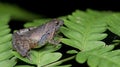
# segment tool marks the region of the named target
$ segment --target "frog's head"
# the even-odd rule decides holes
[[[53,22],[56,30],[58,30],[64,23],[64,21],[60,19],[54,19],[50,22]]]

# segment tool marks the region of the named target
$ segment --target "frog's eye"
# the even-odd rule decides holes
[[[59,23],[58,21],[54,22],[56,23],[56,26],[60,24]]]
[[[56,24],[59,26],[63,25],[64,21],[62,20],[58,20]]]

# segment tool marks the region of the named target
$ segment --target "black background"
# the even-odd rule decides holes
[[[26,9],[27,10],[38,14],[42,14],[48,17],[57,17],[63,15],[72,14],[70,13],[76,10],[76,9],[85,10],[89,8],[90,9],[98,10],[113,11],[119,11],[120,6],[119,2],[120,4],[119,0],[0,0],[1,2],[5,2],[18,5],[19,6],[22,8]]]
[[[119,0],[0,0],[0,2],[8,3],[17,5],[22,8],[26,10],[37,14],[47,16],[45,17],[53,18],[66,15],[70,14],[76,10],[77,9],[85,11],[86,9],[90,9],[102,11],[110,11],[119,12],[120,10],[120,4]],[[21,20],[22,21],[14,20],[15,19],[11,20],[9,24],[10,26],[11,29],[12,27],[12,31],[16,29],[20,29],[23,28],[23,25],[25,22]],[[81,65],[76,62],[75,60],[72,60],[69,62],[66,63],[72,63],[73,65],[73,67],[78,67],[77,65],[78,65],[82,67],[87,67],[87,64],[86,63]],[[111,42],[114,36],[117,36],[115,35],[109,31],[106,31],[110,36],[106,39],[103,41],[109,41]],[[71,49],[71,48],[67,46],[64,46],[61,48],[65,50],[59,50],[63,53],[65,53],[66,50]],[[21,22],[19,23],[15,24],[17,23],[15,22]],[[105,42],[108,43],[109,45],[109,42]],[[12,26],[15,25],[17,26]]]
[[[90,9],[102,11],[110,11],[119,12],[120,7],[118,6],[120,6],[119,2],[120,4],[119,0],[0,0],[0,2],[8,3],[17,5],[22,8],[28,11],[35,13],[39,15],[44,15],[46,17],[51,18],[55,18],[60,16],[64,16],[72,13],[73,12],[77,9],[85,11],[86,9]],[[19,20],[19,21],[13,19],[9,24],[10,24],[10,28],[12,28],[12,33],[13,31],[14,30],[23,28],[23,24],[27,21],[20,20],[22,21]],[[15,23],[18,22],[17,24]],[[16,26],[13,26],[14,25]]]

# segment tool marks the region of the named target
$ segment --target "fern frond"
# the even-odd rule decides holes
[[[14,58],[11,50],[11,37],[10,30],[8,25],[9,19],[10,21],[10,16],[8,15],[0,15],[0,32],[1,30],[0,37],[0,67],[12,67],[16,64],[16,60],[15,62],[16,58],[15,57]]]
[[[113,51],[111,50],[115,47],[112,45],[110,46],[106,46],[99,48],[91,50],[87,52],[88,51],[83,52],[79,52],[77,55],[76,60],[81,63],[83,63],[87,60],[88,65],[91,67],[120,67],[120,64],[117,62],[120,62],[120,58],[119,60],[120,56],[120,50],[113,50]]]
[[[115,13],[111,15],[106,18],[107,19],[108,29],[112,32],[119,36],[120,36],[120,18],[119,20],[120,16],[120,13]]]
[[[104,38],[108,35],[104,33],[103,33],[107,28],[106,29],[106,24],[104,20],[106,20],[102,17],[104,16],[100,16],[98,17],[97,15],[97,17],[88,13],[87,13],[80,11],[77,10],[76,12],[73,12],[73,14],[68,16],[68,17],[67,21],[65,18],[64,22],[65,20],[65,25],[68,27],[63,27],[61,30],[64,35],[68,37],[68,39],[64,38],[63,40],[62,38],[63,43],[64,43],[71,46],[83,51],[94,49],[94,48],[99,47],[103,45],[105,45],[105,43],[99,40],[105,39]]]
[[[106,22],[108,22],[108,21],[107,17],[108,18],[112,16],[112,13],[106,13],[105,15],[105,12],[99,13],[101,12],[95,12],[94,14],[94,11],[88,12],[90,11],[86,12],[83,12],[78,10],[75,12],[73,12],[73,14],[68,16],[67,20],[66,18],[65,20],[64,18],[65,24],[66,27],[62,27],[61,32],[62,30],[62,33],[68,38],[63,38],[62,41],[64,43],[67,45],[71,46],[80,50],[80,52],[77,52],[76,59],[77,62],[82,63],[86,62],[87,60],[88,65],[91,67],[120,67],[120,64],[118,63],[120,60],[119,61],[120,54],[120,50],[113,50],[114,46],[115,45],[111,45],[107,46],[103,41],[100,40],[104,40],[102,39],[106,38],[107,34],[102,32],[105,32],[107,28],[107,26]],[[117,31],[118,30],[116,26],[116,23],[118,27],[119,26],[118,21],[118,17],[116,18],[117,20],[115,25],[113,22],[109,23],[109,28],[115,31]],[[111,21],[115,18],[113,18],[109,20],[111,20]],[[116,28],[116,30],[113,29]]]
[[[3,67],[13,67],[16,63],[16,58],[14,56],[13,58],[2,61],[0,61],[0,66]]]
[[[21,8],[16,5],[5,3],[0,3],[0,15],[3,14],[3,15],[6,14],[10,15],[12,19],[23,20],[27,20],[30,21],[28,20],[32,21],[31,20],[40,18],[42,17],[38,15],[31,12],[25,11],[25,10]]]
[[[14,67],[33,67],[35,66],[25,65],[18,65],[16,66]]]
[[[16,53],[18,52],[13,52],[14,55],[18,58],[30,64],[34,64],[38,66],[39,67],[49,64],[55,62],[61,58],[62,54],[58,52],[52,52],[57,50],[62,46],[56,47],[52,46],[48,45],[50,46],[44,46],[46,47],[38,50],[39,51],[31,50],[30,53],[30,60],[27,58],[21,57],[20,54]]]

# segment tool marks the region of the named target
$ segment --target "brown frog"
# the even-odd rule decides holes
[[[58,44],[59,42],[60,41],[56,41],[55,42],[54,37],[56,33],[63,24],[64,22],[62,20],[58,19],[54,19],[52,20],[47,23],[37,27],[33,27],[19,30],[19,31],[13,33],[12,41],[13,45],[13,49],[17,51],[18,53],[24,57],[29,57],[29,51],[33,48],[39,47],[43,46],[48,42],[52,44]]]

